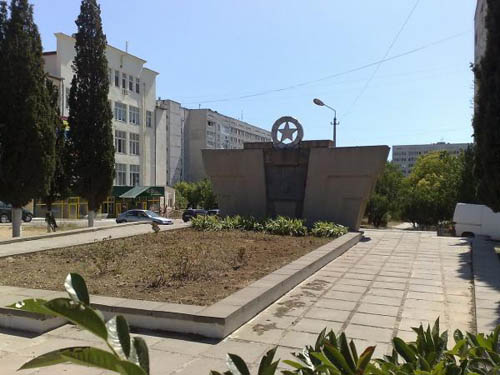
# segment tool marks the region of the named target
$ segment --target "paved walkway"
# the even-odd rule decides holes
[[[439,315],[443,328],[474,330],[475,324],[470,250],[468,242],[455,238],[438,237],[429,232],[384,231],[367,230],[363,241],[305,281],[220,343],[191,341],[184,337],[164,337],[141,332],[150,348],[152,374],[208,374],[210,369],[225,370],[225,355],[229,351],[243,356],[255,368],[259,359],[267,350],[278,345],[278,356],[282,359],[291,358],[289,353],[314,342],[318,333],[326,327],[337,332],[344,331],[361,346],[377,344],[377,356],[387,353],[391,339],[395,335],[408,339],[414,338],[411,327],[423,323],[433,322]],[[0,333],[0,366],[3,374],[10,374],[24,362],[36,355],[58,348],[75,345],[102,345],[86,333],[67,325],[39,337],[27,338]],[[101,374],[101,371],[60,365],[60,367],[22,372],[26,374]]]
[[[147,224],[139,225],[123,225],[115,224],[114,226],[94,232],[89,232],[72,234],[68,232],[67,235],[56,237],[38,239],[6,244],[0,244],[0,257],[16,255],[50,249],[60,248],[91,243],[105,239],[114,238],[112,239],[127,237],[152,232],[151,225]],[[174,219],[174,225],[160,226],[161,230],[170,230],[185,227],[190,225],[184,223],[179,219]]]

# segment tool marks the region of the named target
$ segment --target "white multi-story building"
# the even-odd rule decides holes
[[[115,147],[116,176],[114,186],[171,186],[180,181],[198,181],[206,176],[202,161],[201,148],[243,148],[243,142],[271,141],[270,132],[238,120],[220,114],[208,109],[186,109],[173,100],[156,100],[156,77],[159,73],[145,67],[146,61],[118,48],[108,45],[106,51],[110,84],[108,97],[113,111],[113,131]],[[45,64],[45,70],[59,89],[61,114],[65,119],[69,114],[68,98],[73,74],[72,64],[75,56],[75,38],[62,33],[56,33],[57,50],[43,53]]]
[[[203,163],[201,149],[242,149],[245,142],[262,142],[271,141],[272,137],[270,132],[242,121],[223,115],[209,109],[190,109],[186,122],[185,129],[185,153],[184,151],[185,179],[188,181],[197,181],[206,177]]]
[[[159,99],[157,102],[155,115],[157,120],[157,125],[159,129],[166,129],[165,134],[161,131],[161,136],[165,141],[164,146],[158,152],[165,153],[161,157],[166,159],[166,164],[164,169],[165,177],[168,185],[172,186],[185,179],[184,157],[185,149],[184,145],[185,143],[184,135],[185,123],[190,111],[184,108],[177,102],[170,100],[163,100]]]
[[[468,148],[471,145],[467,143],[456,143],[456,144],[441,142],[432,144],[412,145],[397,145],[392,147],[392,163],[398,165],[405,176],[408,176],[419,157],[428,153],[438,151],[446,151],[453,155],[457,155]]]
[[[160,158],[165,154],[156,152],[158,148],[164,148],[163,141],[158,134],[161,130],[157,129],[155,117],[156,97],[156,77],[158,73],[144,66],[146,61],[127,52],[108,45],[106,49],[106,54],[108,62],[110,86],[108,97],[113,111],[113,132],[115,143],[116,178],[114,184],[118,186],[162,186],[166,186],[165,169],[165,160]],[[75,38],[62,33],[56,33],[57,43],[56,51],[44,52],[45,69],[49,76],[59,85],[61,114],[64,118],[69,115],[68,99],[73,73],[72,65],[75,55]]]

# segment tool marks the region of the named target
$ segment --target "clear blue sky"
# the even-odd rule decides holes
[[[338,129],[338,146],[385,144],[389,145],[439,142],[471,142],[473,76],[468,65],[473,61],[473,23],[475,0],[420,0],[387,57],[392,57],[420,47],[427,47],[416,52],[382,63],[367,87],[367,83],[378,65],[291,89],[242,99],[238,97],[308,82],[354,69],[383,59],[417,0],[363,0],[353,1],[331,0],[261,0],[245,1],[223,0],[212,1],[188,0],[100,0],[104,27],[109,44],[125,49],[125,42],[129,41],[129,52],[147,60],[147,66],[159,72],[156,95],[178,101],[188,108],[208,107],[224,114],[239,118],[269,130],[279,116],[290,115],[299,119],[305,130],[305,139],[331,139],[332,111],[313,105],[312,98],[317,97],[337,109],[340,125]],[[35,18],[41,33],[44,50],[55,50],[54,32],[75,33],[80,1],[76,0],[35,0]],[[432,43],[461,33],[461,35],[437,44]]]

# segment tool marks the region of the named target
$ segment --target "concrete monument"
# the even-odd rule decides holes
[[[279,215],[305,219],[309,226],[318,220],[331,221],[348,226],[352,230],[358,230],[369,197],[374,188],[377,178],[383,170],[389,151],[389,146],[345,147],[333,147],[333,142],[328,140],[302,141],[304,133],[301,124],[294,118],[286,116],[275,121],[272,130],[273,142],[244,143],[244,149],[222,150],[202,150],[203,159],[206,172],[212,182],[222,215],[239,215],[259,217],[275,216]]]

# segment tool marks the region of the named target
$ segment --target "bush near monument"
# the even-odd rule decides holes
[[[425,375],[430,374],[476,375],[497,374],[500,367],[500,346],[499,341],[500,325],[489,335],[466,333],[456,330],[453,335],[455,345],[449,350],[448,345],[448,331],[440,332],[439,317],[433,326],[413,328],[416,335],[415,341],[407,342],[397,337],[392,340],[393,349],[392,354],[379,359],[372,359],[376,346],[370,346],[360,352],[352,340],[349,342],[344,332],[337,336],[333,331],[327,333],[325,329],[321,332],[315,342],[308,345],[301,351],[291,354],[297,359],[282,361],[290,368],[279,371],[280,359],[274,360],[277,348],[269,350],[262,358],[257,371],[257,375],[275,375],[278,371],[286,375],[301,374],[346,375]],[[90,306],[90,297],[84,280],[79,274],[69,273],[64,284],[70,298],[58,298],[48,301],[40,299],[28,299],[9,306],[20,310],[65,318],[82,329],[88,331],[105,343],[108,350],[85,346],[63,348],[39,356],[25,363],[20,369],[32,369],[66,363],[99,368],[124,375],[146,375],[160,373],[150,368],[149,351],[146,343],[141,337],[132,337],[126,319],[120,315],[116,316],[105,322],[102,315],[95,309]],[[210,375],[250,375],[249,367],[242,357],[232,354],[227,354],[228,371],[222,374],[216,371],[210,371]]]
[[[277,218],[259,219],[252,217],[244,217],[237,215],[238,216],[220,218],[216,216],[200,216],[192,218],[192,228],[202,231],[220,231],[237,230],[246,231],[263,232],[276,235],[301,237],[309,234],[318,237],[337,238],[348,232],[348,228],[341,225],[329,222],[319,221],[314,223],[310,231],[304,224],[304,220],[279,216]]]
[[[176,193],[175,209],[184,209],[189,207],[194,208],[214,209],[218,207],[216,196],[215,196],[211,182],[207,179],[200,180],[202,181],[192,183],[184,181],[178,183],[174,185]]]

